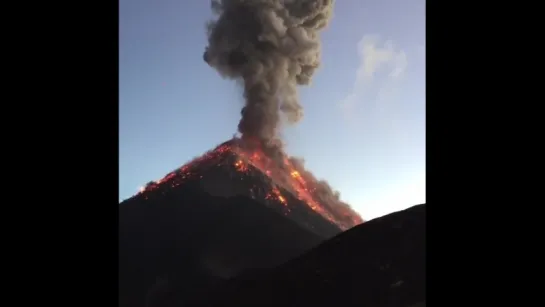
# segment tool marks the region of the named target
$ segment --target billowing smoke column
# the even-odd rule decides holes
[[[224,76],[243,81],[246,104],[242,111],[242,118],[238,127],[243,137],[257,138],[268,146],[276,138],[280,120],[280,111],[284,114],[290,123],[296,123],[302,116],[302,108],[298,100],[297,85],[308,84],[320,63],[320,44],[318,32],[326,26],[331,16],[333,4],[333,0],[212,0],[212,9],[220,17],[208,24],[208,46],[204,54],[204,60]]]
[[[314,73],[320,64],[320,46],[319,31],[326,27],[332,15],[333,0],[212,0],[212,9],[218,17],[207,25],[208,45],[203,56],[204,60],[218,71],[222,76],[241,81],[244,89],[245,105],[242,110],[242,117],[237,127],[246,145],[253,146],[257,143],[258,147],[277,164],[277,168],[285,168],[287,158],[282,148],[282,143],[278,138],[281,115],[285,116],[289,123],[295,123],[301,119],[303,114],[298,97],[297,86],[309,84]],[[315,189],[311,192],[315,198],[336,212],[353,212],[346,203],[340,201],[338,192],[333,191],[326,181],[318,181],[309,171],[305,170],[301,160],[289,158],[290,162],[304,180],[314,183]]]

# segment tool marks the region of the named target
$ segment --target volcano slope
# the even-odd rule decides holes
[[[420,205],[364,223],[349,230],[323,243],[314,249],[276,268],[265,270],[256,274],[243,274],[238,277],[220,284],[213,289],[185,303],[179,300],[169,304],[158,304],[154,306],[198,306],[202,307],[245,306],[367,306],[401,307],[425,306],[425,268],[425,230],[426,226],[425,205]]]
[[[246,270],[270,268],[277,266],[299,255],[341,232],[352,220],[358,221],[359,215],[338,223],[301,200],[283,186],[275,184],[267,174],[253,165],[240,154],[232,150],[232,143],[225,143],[215,149],[156,182],[151,183],[138,194],[120,204],[119,213],[119,306],[147,306],[151,297],[156,296],[157,289],[176,289],[176,298],[186,298],[221,281],[231,278]]]

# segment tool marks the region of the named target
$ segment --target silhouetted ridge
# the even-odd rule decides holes
[[[425,305],[425,282],[425,205],[419,205],[414,207],[373,220],[347,231],[327,241],[310,251],[274,269],[257,271],[218,284],[215,290],[210,290],[192,298],[185,306],[205,306],[209,307],[236,306],[369,306],[408,307],[416,304]]]

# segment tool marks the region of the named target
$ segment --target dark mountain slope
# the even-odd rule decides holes
[[[416,304],[425,304],[425,218],[425,205],[420,205],[373,220],[353,228],[325,242],[309,252],[274,269],[242,275],[237,278],[221,283],[212,292],[205,292],[188,302],[174,301],[177,306],[312,306],[410,306]]]
[[[308,250],[341,231],[315,214],[305,222],[312,223],[312,219],[318,219],[317,224],[330,225],[329,231],[320,234],[300,224],[258,201],[241,195],[229,197],[213,196],[203,190],[199,181],[190,181],[166,192],[159,189],[150,193],[140,195],[120,204],[119,237],[119,280],[120,306],[143,306],[147,294],[158,280],[164,283],[168,281],[169,286],[191,293],[195,289],[203,288],[216,281],[235,276],[245,269],[274,267]]]

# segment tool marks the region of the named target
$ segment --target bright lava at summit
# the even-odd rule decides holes
[[[230,163],[232,169],[243,174],[250,175],[252,168],[257,169],[268,177],[272,183],[270,189],[264,198],[275,200],[286,207],[287,212],[290,212],[290,205],[285,196],[280,192],[279,186],[290,192],[298,199],[320,215],[344,230],[364,222],[360,216],[345,204],[323,204],[316,195],[318,185],[313,178],[305,177],[287,157],[283,158],[284,167],[276,167],[274,162],[259,149],[244,149],[238,145],[239,139],[234,139],[221,145],[188,163],[175,171],[170,173],[160,180],[150,183],[140,189],[139,194],[144,194],[149,191],[153,191],[163,185],[167,185],[173,188],[191,179],[203,179],[203,173],[200,166],[204,164],[212,166],[226,166]],[[232,155],[238,158],[234,161],[224,158],[228,155]]]

